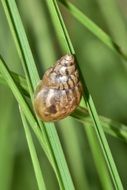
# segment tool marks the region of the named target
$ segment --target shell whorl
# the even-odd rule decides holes
[[[66,55],[62,57],[61,58],[61,59],[57,61],[55,65],[47,70],[44,75],[42,80],[39,84],[36,91],[34,100],[34,104],[35,110],[39,117],[44,121],[54,121],[59,120],[64,118],[72,113],[79,103],[81,98],[82,92],[82,86],[79,77],[78,71],[76,67],[76,64],[72,55]]]

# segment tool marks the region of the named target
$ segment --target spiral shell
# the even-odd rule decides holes
[[[34,100],[34,104],[35,110],[38,116],[44,121],[54,121],[62,119],[71,114],[75,109],[79,103],[81,98],[82,92],[82,86],[80,81],[79,78],[78,70],[76,68],[76,64],[72,55],[66,55],[61,58],[61,59],[57,61],[55,65],[47,70],[44,75],[43,78],[37,87],[35,94]]]

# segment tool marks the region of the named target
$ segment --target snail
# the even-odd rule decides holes
[[[59,59],[53,67],[51,67],[46,71],[35,92],[34,99],[34,105],[35,111],[41,120],[46,121],[56,121],[64,118],[71,114],[79,104],[81,99],[82,93],[82,85],[79,79],[79,76],[75,61],[73,55],[69,55],[67,54]]]

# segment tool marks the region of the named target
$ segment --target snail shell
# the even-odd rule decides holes
[[[55,65],[47,70],[44,75],[43,78],[37,87],[35,94],[34,100],[34,104],[35,110],[38,116],[44,121],[54,121],[62,119],[71,114],[75,109],[78,105],[80,101],[82,93],[82,86],[79,77],[78,71],[76,67],[76,64],[72,55],[66,55],[61,58],[61,59],[57,61]]]

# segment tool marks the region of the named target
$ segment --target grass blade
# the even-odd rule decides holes
[[[22,91],[25,96],[30,97],[27,85],[26,80],[24,77],[19,75],[14,72],[11,71],[11,75],[15,81],[17,85],[18,85],[20,90]],[[0,72],[0,83],[6,85],[7,85],[7,83],[4,79],[4,78]]]
[[[103,155],[107,164],[115,189],[123,189],[121,181],[111,153],[108,143],[105,136],[101,125],[95,108],[92,98],[87,89],[85,92],[87,91],[87,93],[83,94],[84,98],[85,101],[91,117],[93,121],[94,125],[94,130],[95,128],[96,135],[101,147]],[[66,50],[68,52],[72,54],[75,54],[74,49],[71,42],[65,26],[61,15],[56,0],[48,0],[47,3],[48,6],[53,19],[53,23],[55,23],[59,21],[59,29],[57,23],[57,28],[55,27],[56,31],[62,31],[64,38],[61,39],[62,43],[65,44],[64,47],[68,46]],[[80,72],[84,86],[85,88],[86,84],[84,78],[82,77],[81,70]],[[56,24],[54,24],[55,25],[56,27]]]
[[[91,20],[81,11],[71,3],[67,1],[63,0],[59,0],[69,11],[80,23],[84,26],[93,34],[107,46],[112,50],[121,56],[126,60],[127,60],[127,56],[126,54],[117,43],[115,43],[111,37],[107,34],[98,26]],[[108,11],[107,12],[108,14]]]
[[[30,64],[32,65],[34,64],[34,60],[32,54],[31,54],[27,38],[25,34],[24,28],[22,27],[21,20],[19,16],[17,18],[17,15],[19,15],[16,8],[16,4],[14,0],[8,1],[3,0],[1,1],[4,8],[7,19],[13,36],[16,46],[18,53],[22,62],[22,63],[28,85],[31,96],[32,95],[34,87],[38,83],[39,77],[37,78],[38,75],[37,70],[31,70],[31,71],[33,75],[33,81],[31,77],[30,78],[29,70]],[[23,50],[24,48],[24,52]],[[25,35],[22,35],[23,34]]]
[[[120,139],[121,140],[127,142],[127,126],[121,123],[119,123],[103,116],[101,116],[99,117],[102,125],[105,132],[110,135]],[[79,121],[79,122],[84,123],[84,121],[86,126],[87,126],[87,122],[92,128],[93,124],[87,110],[81,107],[78,107],[71,115],[71,116]],[[19,88],[20,89],[22,89],[23,95],[29,97],[30,97],[29,94],[27,86],[26,81],[23,77],[11,71],[11,74],[13,79]],[[7,85],[7,83],[4,79],[1,73],[0,76],[0,83]]]
[[[127,142],[127,126],[123,124],[117,122],[111,119],[107,118],[103,116],[101,116],[99,117],[102,125],[103,126],[103,130],[108,134],[118,138],[126,142]],[[71,114],[74,118],[78,118],[76,119],[84,124],[84,122],[86,127],[88,126],[86,125],[93,127],[93,124],[91,119],[88,115],[87,110],[81,107],[79,107]]]
[[[40,143],[48,157],[50,162],[51,162],[53,165],[52,160],[48,151],[47,150],[44,139],[43,138],[43,137],[37,122],[29,106],[24,97],[24,96],[20,90],[18,85],[15,82],[10,72],[2,58],[0,56],[0,66],[1,74],[2,74],[4,79],[7,83],[14,95],[16,99],[23,111],[32,128]]]
[[[24,128],[25,133],[28,145],[31,157],[34,169],[37,182],[38,186],[38,189],[40,190],[44,189],[42,190],[46,190],[45,182],[44,181],[40,166],[36,151],[33,140],[32,139],[31,133],[30,132],[29,127],[27,123],[26,119],[20,107],[19,106],[22,121]]]
[[[95,128],[90,128],[92,127],[84,122],[83,126],[87,136],[91,150],[94,160],[95,166],[97,170],[100,180],[102,187],[103,190],[112,189],[113,189],[113,186],[111,182],[110,177],[111,176],[107,175],[107,169],[105,163],[105,159],[104,161],[102,153],[97,139],[96,136],[94,129]]]
[[[21,58],[26,77],[28,85],[30,92],[31,99],[33,99],[33,89],[35,89],[37,84],[39,80],[39,76],[37,71],[29,45],[26,36],[20,17],[16,4],[14,0],[11,1],[7,0],[8,1],[2,0],[2,2],[5,12],[7,16],[10,27],[13,34],[14,39],[15,39],[18,51]],[[75,188],[74,187],[70,174],[62,149],[55,127],[53,123],[47,124],[45,122],[44,126],[39,120],[39,125],[42,130],[43,138],[44,138],[47,145],[47,147],[48,151],[52,157],[52,161],[54,162],[54,167],[59,183],[60,187],[63,188],[72,190]],[[57,144],[57,150],[56,148],[53,143]],[[51,140],[54,139],[53,141]]]
[[[29,106],[19,89],[12,77],[9,70],[6,65],[2,59],[1,57],[0,59],[0,69],[3,76],[6,81],[7,82],[15,97],[23,111],[27,119],[27,120],[32,128],[37,138],[48,158],[55,172],[58,179],[58,180],[61,180],[61,178],[59,178],[59,173],[57,173],[57,169],[54,164],[54,161],[52,157],[51,153],[47,147],[47,142],[45,140],[44,136],[43,136],[38,124],[38,123],[35,118]],[[61,184],[61,188],[62,190],[62,185],[61,181],[59,181],[60,186]],[[59,158],[58,156],[57,158]],[[62,167],[61,169],[63,169]],[[61,163],[61,160],[60,161]]]
[[[124,24],[124,21],[122,17],[122,15],[120,11],[118,6],[118,2],[117,2],[114,0],[97,0],[101,10],[106,22],[111,35],[113,40],[118,44],[119,44],[120,48],[124,54],[126,54],[127,56],[127,48],[126,44],[127,38],[127,34],[126,21]],[[113,19],[110,19],[111,18]]]

